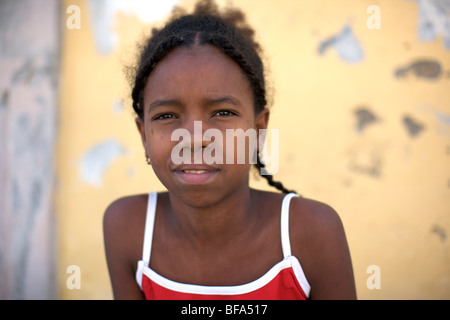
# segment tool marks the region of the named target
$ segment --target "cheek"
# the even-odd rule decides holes
[[[156,165],[160,163],[169,157],[170,157],[171,151],[174,146],[175,142],[171,141],[171,136],[163,133],[151,130],[147,137],[147,146],[152,163]]]
[[[257,132],[254,128],[250,128],[246,130],[238,129],[227,134],[224,143],[224,150],[226,162],[227,164],[250,165],[256,163],[256,154],[257,150],[258,138]]]

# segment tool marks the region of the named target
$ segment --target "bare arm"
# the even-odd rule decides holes
[[[144,299],[143,294],[135,280],[135,265],[139,259],[135,257],[135,253],[140,251],[136,247],[137,243],[135,234],[139,233],[134,230],[136,223],[134,223],[133,215],[128,214],[130,208],[128,199],[119,199],[109,206],[105,212],[103,223],[105,252],[115,300],[116,299],[128,299],[139,300]]]
[[[307,279],[311,286],[310,299],[331,299],[335,300],[356,299],[356,292],[353,271],[350,254],[343,226],[338,214],[330,207],[324,204],[310,200],[300,199],[296,199],[294,206],[293,222],[292,226],[300,231],[301,235],[294,235],[294,255],[297,247],[298,255],[306,275]]]

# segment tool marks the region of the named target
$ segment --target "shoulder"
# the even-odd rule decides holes
[[[302,229],[303,232],[311,236],[319,236],[327,238],[343,231],[343,227],[341,219],[335,209],[325,203],[314,200],[301,197],[295,197],[291,199],[290,210],[291,228],[298,229]]]
[[[292,252],[300,261],[304,272],[311,286],[311,299],[352,299],[356,297],[351,259],[343,224],[338,214],[333,208],[326,204],[321,202],[309,199],[296,197],[291,200],[290,209],[290,235]]]
[[[337,212],[330,205],[314,200],[300,197],[296,197],[291,199],[290,208],[290,220],[289,224],[292,249],[295,254],[295,249],[300,250],[303,255],[313,253],[315,258],[319,257],[320,253],[324,253],[338,244],[346,244],[346,238],[343,224]]]
[[[123,197],[115,200],[107,206],[104,215],[104,223],[108,224],[112,224],[126,222],[132,220],[133,216],[139,215],[142,210],[146,208],[148,198],[148,194],[141,194],[139,195],[135,195]]]
[[[114,201],[106,208],[103,219],[103,226],[105,246],[107,250],[107,253],[118,254],[122,256],[126,254],[132,254],[134,260],[134,255],[139,254],[139,250],[143,239],[145,221],[145,217],[148,198],[147,194],[141,194],[119,198]]]
[[[301,243],[306,239],[310,240],[314,239],[325,241],[338,235],[343,233],[343,226],[340,218],[337,212],[330,206],[322,202],[302,197],[292,197],[289,206],[289,225],[291,242],[297,243]],[[285,194],[263,191],[258,191],[259,196],[258,201],[261,201],[263,207],[270,212],[280,212],[280,205],[286,196]]]

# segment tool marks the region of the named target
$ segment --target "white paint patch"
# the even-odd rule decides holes
[[[118,157],[124,154],[126,150],[115,138],[111,138],[97,144],[88,150],[84,155],[81,161],[80,174],[82,180],[95,186],[100,187],[102,184],[103,176],[106,171]]]
[[[114,25],[116,20],[116,16],[118,12],[137,16],[143,23],[150,23],[165,17],[174,7],[178,2],[178,0],[93,0],[89,1],[91,21],[94,31],[94,36],[97,49],[101,54],[108,54],[113,51],[118,41],[118,37],[114,30]]]
[[[122,114],[124,110],[124,104],[123,100],[117,100],[113,103],[112,110],[113,114],[118,115]]]
[[[419,106],[417,109],[422,112],[427,113],[432,113],[437,121],[437,122],[435,126],[437,132],[447,138],[450,138],[450,114],[442,112],[441,110],[435,107],[425,104],[426,105]]]
[[[360,43],[353,33],[351,28],[349,25],[345,25],[339,34],[333,36],[320,43],[319,48],[319,55],[323,55],[329,48],[334,48],[337,52],[341,60],[350,63],[357,63],[362,61],[364,57],[364,53],[362,47]]]
[[[433,41],[438,36],[443,36],[443,42],[446,49],[450,50],[450,0],[411,0],[418,3],[419,7],[418,32],[420,41]]]

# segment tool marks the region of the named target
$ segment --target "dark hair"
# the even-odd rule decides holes
[[[161,29],[153,28],[152,33],[147,43],[142,48],[133,80],[134,86],[132,90],[133,108],[140,118],[144,119],[143,93],[147,80],[154,67],[170,52],[176,48],[183,47],[190,47],[194,45],[210,45],[220,49],[239,65],[249,81],[253,96],[255,115],[260,112],[267,106],[266,91],[266,86],[264,74],[264,67],[260,56],[261,50],[260,46],[254,39],[254,31],[246,24],[244,15],[241,11],[234,9],[228,9],[221,14],[217,6],[212,0],[201,0],[196,5],[193,14],[186,14],[177,7],[168,23]],[[285,193],[290,193],[280,182],[274,182],[272,175],[263,175],[270,185]],[[255,167],[259,170],[265,166],[259,161],[259,156]]]

